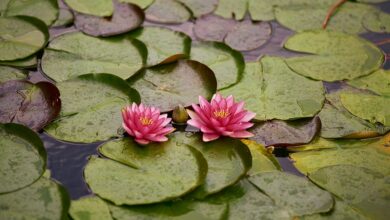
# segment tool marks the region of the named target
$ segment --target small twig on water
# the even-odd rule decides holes
[[[385,39],[381,41],[374,43],[377,45],[384,45],[390,43],[390,37],[389,39]]]
[[[325,29],[326,29],[328,23],[332,15],[333,15],[337,8],[338,8],[347,1],[349,0],[340,0],[338,1],[329,9],[324,21],[323,20],[322,28]]]

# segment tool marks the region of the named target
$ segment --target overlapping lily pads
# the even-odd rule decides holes
[[[181,2],[187,7],[191,10],[193,17],[199,17],[203,15],[208,14],[212,12],[216,9],[216,7],[218,4],[218,0],[209,0],[205,1],[191,0],[177,0]]]
[[[41,82],[34,84],[24,80],[13,80],[0,84],[0,123],[6,123],[10,122],[22,124],[36,131],[40,130],[58,116],[61,108],[61,103],[59,91],[54,85],[48,82]]]
[[[11,61],[19,59],[25,58],[32,55],[38,51],[45,46],[49,37],[48,30],[45,24],[41,21],[37,19],[32,17],[22,16],[16,16],[14,17],[0,17],[0,37],[2,40],[0,43],[0,61]]]
[[[144,46],[141,42],[133,39],[129,39],[124,36],[101,39],[85,35],[79,32],[72,32],[60,36],[51,41],[42,58],[41,68],[45,74],[57,82],[64,81],[83,74],[92,73],[110,73],[125,79],[131,76],[143,66]]]
[[[38,62],[37,56],[35,55],[31,55],[31,56],[24,58],[11,61],[0,61],[0,65],[12,66],[13,67],[31,68],[36,66]]]
[[[249,0],[219,0],[219,2],[217,8],[214,13],[225,18],[233,18],[237,20],[242,20],[244,17],[247,10],[247,1]]]
[[[211,14],[212,15],[203,16],[199,18],[195,21],[195,25],[193,28],[195,36],[200,39],[204,41],[212,41],[223,42],[223,41],[225,37],[229,32],[233,30],[233,29],[237,23],[235,20],[228,19],[218,16]]]
[[[69,213],[73,220],[98,219],[111,220],[111,216],[110,211],[106,202],[105,202],[101,199],[98,197],[92,196],[90,197],[86,197],[71,201],[71,207],[70,205]]]
[[[215,93],[217,86],[215,77],[212,71],[207,66],[196,61],[188,60],[180,60],[170,64],[161,65],[143,70],[132,77],[128,80],[129,84],[141,94],[142,102],[147,105],[159,107],[162,112],[172,111],[177,105],[187,106],[198,102],[199,95],[209,98]]]
[[[390,96],[390,71],[388,70],[380,69],[367,76],[361,77],[347,82],[348,84],[358,88],[371,90],[372,91],[380,95],[386,96]]]
[[[0,84],[10,80],[19,80],[24,79],[27,77],[27,73],[28,72],[17,69],[9,67],[4,66],[0,66]]]
[[[281,120],[304,118],[314,116],[322,107],[324,99],[324,92],[322,83],[313,81],[292,72],[281,58],[273,57],[263,57],[259,63],[247,63],[242,80],[236,85],[220,92],[224,95],[233,95],[238,100],[245,101],[246,107],[249,110],[257,113],[255,119],[260,120],[283,119]]]
[[[171,200],[190,192],[203,183],[207,173],[207,163],[200,152],[190,147],[183,146],[179,146],[172,140],[162,143],[156,143],[141,147],[130,139],[126,138],[109,142],[103,145],[99,149],[100,153],[113,160],[94,157],[90,158],[84,172],[86,181],[93,192],[102,197],[111,201],[117,205],[125,204],[129,205],[148,204]]]
[[[104,140],[122,135],[123,132],[120,131],[122,119],[120,111],[125,106],[131,103],[140,101],[139,94],[120,78],[110,74],[88,74],[56,84],[61,94],[62,106],[60,117],[54,122],[45,128],[46,132],[58,139],[73,142],[89,143]]]
[[[8,193],[30,185],[41,177],[45,170],[46,166],[46,152],[42,142],[35,132],[32,131],[26,127],[16,124],[9,123],[7,124],[0,124],[0,156],[1,160],[0,173],[0,195],[4,193]],[[0,204],[4,200],[0,196]]]
[[[147,8],[148,6],[154,2],[154,0],[119,0],[120,2],[124,2],[131,3],[137,5],[143,9]]]
[[[367,29],[373,32],[385,33],[389,33],[390,31],[390,14],[385,13],[380,11],[378,11],[371,13],[367,13],[364,17],[363,21],[363,26]]]
[[[181,2],[174,0],[154,0],[154,1],[145,11],[145,16],[147,20],[159,23],[161,23],[176,24],[185,22],[190,19],[191,15],[191,13]]]
[[[294,71],[300,74],[314,79],[328,81],[334,81],[346,79],[352,79],[367,75],[380,68],[383,62],[383,54],[381,50],[371,43],[356,36],[342,33],[318,30],[320,31],[308,31],[296,34],[288,39],[284,47],[290,50],[307,53],[311,53],[313,55],[295,57],[286,59],[288,66]]]

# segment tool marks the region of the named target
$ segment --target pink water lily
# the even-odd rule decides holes
[[[169,139],[165,136],[175,130],[175,129],[171,127],[165,127],[170,123],[171,119],[167,117],[167,114],[160,115],[160,111],[158,108],[145,106],[142,104],[138,105],[134,103],[133,104],[122,109],[122,113],[123,121],[122,126],[130,136],[133,136],[136,142],[142,145],[145,145],[151,142],[163,142]]]
[[[186,110],[191,118],[187,123],[198,128],[203,132],[203,141],[208,142],[217,139],[221,136],[227,136],[235,138],[246,138],[251,137],[254,135],[246,130],[254,125],[248,121],[254,118],[256,114],[250,111],[244,110],[244,102],[235,103],[233,96],[228,96],[227,98],[223,98],[220,94],[215,94],[210,103],[202,96],[199,97],[200,106],[193,104],[192,106],[194,111]]]

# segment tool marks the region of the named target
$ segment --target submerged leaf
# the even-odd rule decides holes
[[[177,1],[181,2],[187,7],[191,10],[193,16],[197,18],[203,15],[208,14],[214,11],[216,8],[218,4],[218,0],[179,0]]]
[[[224,39],[227,34],[234,29],[235,25],[239,23],[235,21],[235,20],[223,18],[222,17],[211,14],[212,15],[203,16],[197,19],[196,19],[194,28],[193,29],[194,33],[196,37],[204,41],[210,41],[223,42]]]

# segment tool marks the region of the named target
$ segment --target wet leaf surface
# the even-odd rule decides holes
[[[69,210],[69,214],[72,218],[74,220],[97,219],[112,220],[111,216],[110,211],[107,204],[101,199],[98,197],[92,196],[90,197],[86,197],[71,201],[71,205]]]
[[[181,3],[179,1],[173,0],[154,0],[154,1],[145,11],[145,16],[147,20],[152,21],[158,23],[177,24],[185,22],[190,19],[191,15],[190,11]]]
[[[39,131],[57,117],[61,108],[60,94],[56,86],[48,82],[39,82],[35,84],[22,80],[15,81],[10,81],[0,84],[0,123],[6,123],[10,122],[22,124],[36,131]]]

